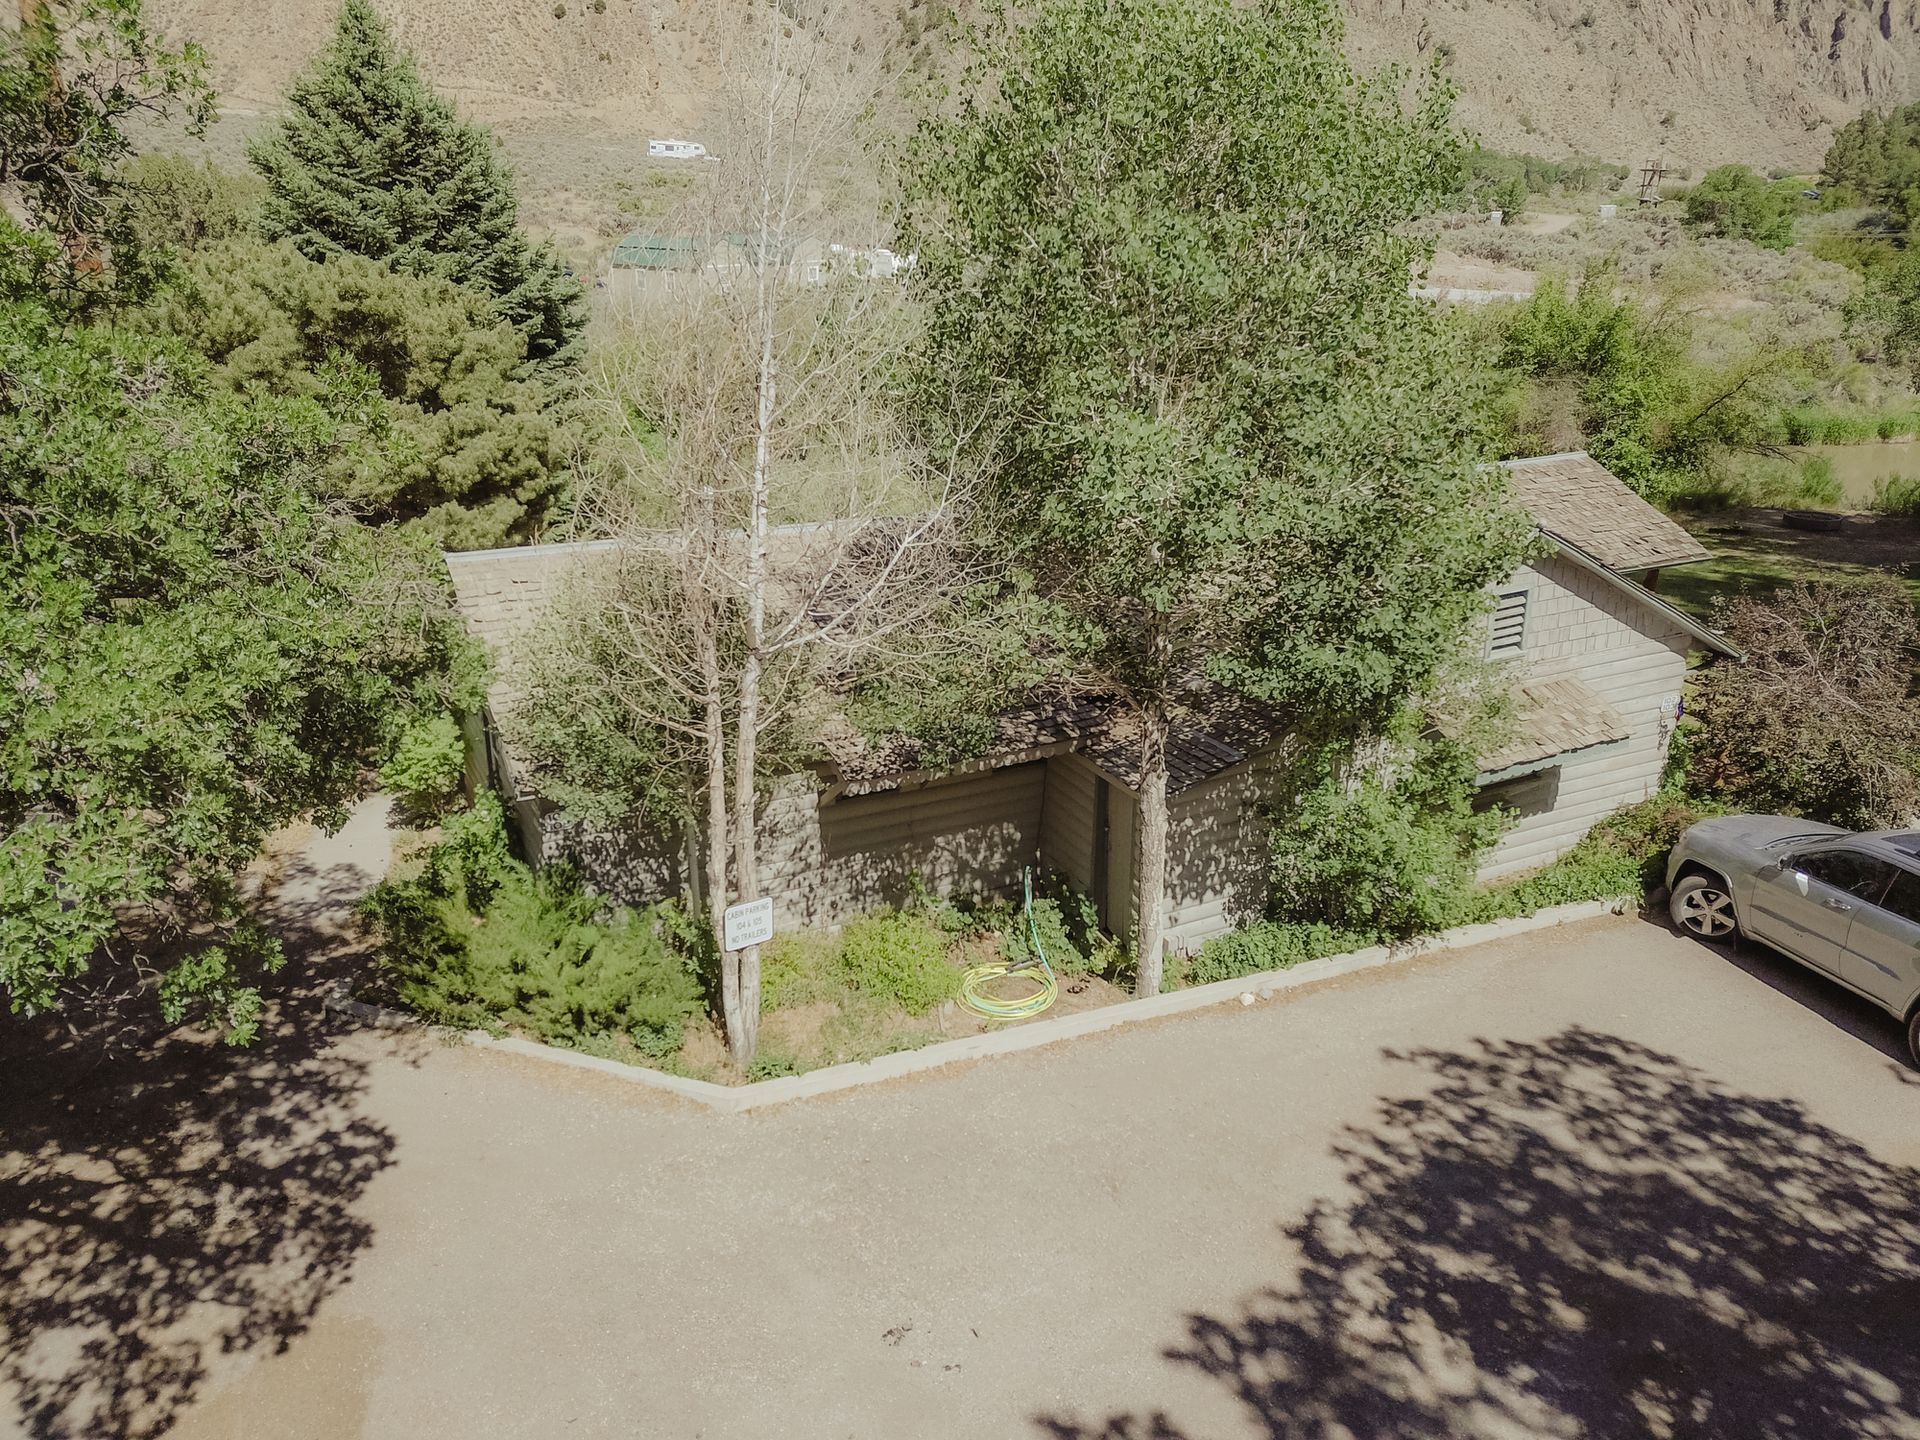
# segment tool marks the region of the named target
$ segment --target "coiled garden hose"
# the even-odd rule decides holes
[[[1033,958],[1015,963],[1004,960],[970,967],[963,975],[959,995],[960,1004],[987,1019],[1022,1019],[1043,1013],[1054,1004],[1058,993],[1057,979],[1042,947],[1033,913],[1031,871],[1029,867],[1023,871],[1024,909]],[[1016,976],[1039,987],[1030,993],[1009,999],[987,993],[984,987],[990,982]]]

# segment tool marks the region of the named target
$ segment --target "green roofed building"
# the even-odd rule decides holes
[[[626,235],[616,244],[611,259],[612,267],[651,270],[681,270],[695,268],[700,260],[702,248],[700,241],[690,236],[656,236],[637,233]]]

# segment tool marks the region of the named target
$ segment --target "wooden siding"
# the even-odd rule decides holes
[[[1482,876],[1491,877],[1545,865],[1576,843],[1594,823],[1617,810],[1647,797],[1657,788],[1685,674],[1690,637],[1662,613],[1557,556],[1524,568],[1499,591],[1529,590],[1527,643],[1522,654],[1502,663],[1523,667],[1528,676],[1575,675],[1625,716],[1633,732],[1626,741],[1573,753],[1557,766],[1551,806],[1523,816],[1501,840],[1482,866]]]
[[[958,897],[1016,894],[1022,867],[1037,861],[1047,765],[1038,761],[913,788],[819,802],[811,777],[790,776],[777,783],[762,815],[762,890],[774,898],[777,925],[836,925],[865,912],[909,899],[916,874],[936,894]]]
[[[1267,898],[1270,862],[1269,827],[1261,806],[1270,798],[1285,748],[1279,746],[1171,798],[1169,807],[1168,910],[1167,935],[1175,950],[1192,952],[1206,939],[1259,919]]]
[[[1098,794],[1101,778],[1093,766],[1079,755],[1067,754],[1049,759],[1045,765],[1045,784],[1039,844],[1041,866],[1061,874],[1077,890],[1090,896],[1097,891],[1094,869],[1098,852]]]

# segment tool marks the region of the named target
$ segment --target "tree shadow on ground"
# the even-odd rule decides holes
[[[1262,1435],[1284,1437],[1684,1437],[1694,1440],[1920,1436],[1920,1171],[1881,1162],[1792,1103],[1733,1093],[1677,1060],[1622,1039],[1576,1028],[1539,1043],[1481,1043],[1469,1053],[1425,1051],[1402,1057],[1438,1079],[1429,1095],[1385,1104],[1377,1126],[1349,1133],[1338,1150],[1356,1194],[1343,1204],[1322,1203],[1288,1231],[1302,1258],[1296,1283],[1260,1294],[1234,1316],[1193,1315],[1167,1359],[1227,1386]],[[1100,1422],[1041,1416],[1039,1431],[1058,1440],[1190,1440],[1176,1416],[1118,1413]]]
[[[26,1434],[53,1440],[159,1436],[190,1406],[222,1355],[282,1349],[307,1328],[322,1300],[346,1282],[372,1231],[355,1209],[369,1182],[393,1161],[394,1136],[366,1112],[367,1065],[329,1043],[319,996],[357,957],[340,923],[353,880],[314,876],[276,919],[291,955],[253,1047],[236,1051],[199,1032],[164,1030],[149,994],[112,1009],[111,1021],[75,1028],[68,1017],[0,1017],[0,1406],[10,1394]]]

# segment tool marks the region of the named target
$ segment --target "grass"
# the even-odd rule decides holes
[[[1850,516],[1840,533],[1791,530],[1766,512],[1733,512],[1725,517],[1694,526],[1696,535],[1713,554],[1712,560],[1667,569],[1660,576],[1660,595],[1697,618],[1709,619],[1717,600],[1739,593],[1764,593],[1803,579],[1846,583],[1889,572],[1899,576],[1920,605],[1920,527],[1908,518],[1895,516]]]

